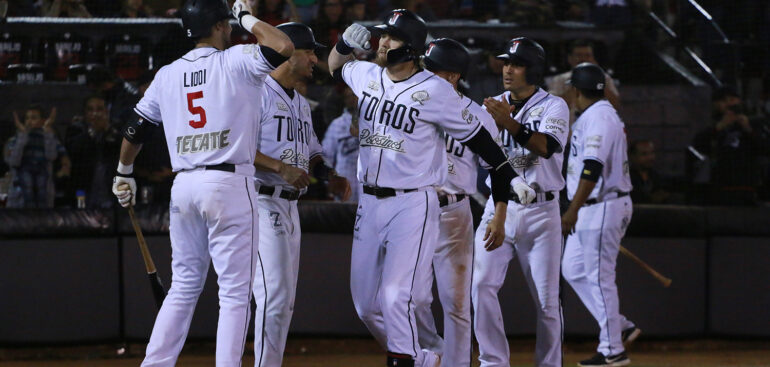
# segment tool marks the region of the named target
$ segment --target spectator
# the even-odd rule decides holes
[[[95,67],[87,75],[87,86],[96,94],[103,96],[107,104],[107,108],[110,114],[109,118],[110,122],[120,128],[130,119],[134,118],[133,108],[140,99],[139,90],[130,83],[118,77],[111,71],[104,67]]]
[[[751,121],[743,111],[742,100],[736,91],[728,87],[724,87],[715,91],[712,98],[712,122],[695,136],[693,144],[694,148],[701,152],[707,152],[711,163],[711,170],[710,181],[712,188],[711,202],[726,205],[737,205],[754,203],[761,176],[759,161],[763,146],[757,124],[764,121]]]
[[[117,164],[122,138],[122,134],[110,121],[106,99],[98,95],[94,95],[86,99],[84,106],[84,120],[88,128],[72,138],[68,147],[72,161],[72,184],[70,197],[74,201],[76,192],[83,189],[86,193],[86,207],[93,208],[113,207],[115,200],[111,190],[114,168]]]
[[[307,24],[311,23],[315,17],[318,11],[318,4],[316,0],[293,0],[297,15],[302,23]]]
[[[348,0],[345,4],[346,13],[345,17],[348,23],[360,22],[366,20],[366,0]]]
[[[502,18],[506,21],[527,25],[548,25],[553,24],[555,20],[552,5],[549,0],[510,0],[507,9]]]
[[[348,86],[341,86],[344,105],[344,109],[341,115],[332,121],[325,133],[322,143],[325,160],[340,175],[346,178],[351,185],[352,190],[352,194],[348,202],[357,202],[361,188],[357,176],[357,166],[359,145],[358,132],[358,114],[356,110],[358,100],[356,96]]]
[[[632,142],[629,146],[630,173],[633,189],[631,193],[632,201],[636,203],[662,204],[667,202],[671,194],[665,187],[667,186],[662,175],[655,168],[655,164],[656,154],[653,142],[649,140],[638,140]]]
[[[83,0],[44,0],[42,8],[42,16],[49,17],[63,17],[86,18],[91,18],[92,16],[86,8]]]
[[[502,71],[504,63],[502,59],[497,59],[495,52],[484,51],[481,57],[486,58],[485,62],[480,63],[480,67],[472,64],[468,79],[470,86],[467,92],[468,97],[477,103],[481,104],[486,97],[498,95],[503,91],[502,76]],[[490,47],[490,49],[497,49],[500,47]]]
[[[32,105],[26,109],[23,125],[15,111],[14,120],[18,132],[7,142],[4,154],[5,161],[11,169],[12,179],[12,188],[8,196],[7,208],[49,208],[53,207],[55,195],[54,177],[60,177],[69,176],[71,164],[66,151],[55,135],[52,127],[56,116],[56,109],[53,107],[47,120],[43,120],[43,111],[40,106]],[[53,171],[54,163],[58,158],[61,162],[61,169],[54,175]]]
[[[319,14],[315,21],[310,25],[316,37],[317,42],[328,46],[333,45],[337,42],[338,37],[342,35],[348,23],[343,16],[342,0],[321,0]]]
[[[571,117],[574,122],[574,102],[575,96],[569,93],[570,89],[566,83],[571,74],[571,69],[583,62],[588,62],[598,64],[594,56],[594,50],[593,45],[589,40],[579,39],[571,42],[568,46],[567,62],[570,68],[570,70],[546,79],[546,85],[550,93],[564,98],[573,113]],[[606,74],[605,91],[605,98],[612,104],[614,108],[619,109],[620,105],[620,95],[611,77]]]
[[[296,10],[293,0],[247,0],[251,7],[251,9],[259,9],[256,13],[261,21],[264,21],[274,26],[291,21],[299,21],[299,17]]]
[[[143,0],[122,0],[122,8],[118,16],[118,17],[123,18],[146,18],[150,16],[148,10],[143,4]]]

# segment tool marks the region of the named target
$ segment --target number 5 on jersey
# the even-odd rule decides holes
[[[199,106],[194,106],[193,103],[194,100],[203,98],[203,91],[198,91],[196,92],[187,93],[187,104],[189,112],[194,115],[199,115],[199,121],[192,120],[188,121],[190,126],[197,129],[201,128],[205,125],[207,121],[206,117],[206,113],[203,107]]]

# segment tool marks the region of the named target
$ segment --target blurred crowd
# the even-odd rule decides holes
[[[54,52],[55,63],[46,80],[75,80],[87,86],[89,94],[79,102],[79,112],[73,116],[57,116],[57,107],[41,101],[17,101],[10,116],[0,116],[0,121],[13,121],[13,133],[2,135],[3,161],[0,166],[0,206],[24,208],[79,207],[95,208],[112,207],[116,204],[109,190],[122,139],[120,129],[133,115],[133,108],[151,82],[154,70],[178,56],[172,52],[163,56],[154,51],[188,47],[173,37],[151,49],[144,41],[128,35],[107,43],[106,49],[116,51],[107,56],[105,64],[88,64],[85,53],[89,39],[65,33],[53,41],[69,45],[69,52]],[[687,149],[687,171],[674,175],[663,173],[656,158],[657,147],[653,141],[629,136],[629,166],[634,186],[633,197],[634,203],[743,205],[770,200],[770,124],[770,78],[762,73],[758,90],[750,80],[736,88],[725,87],[713,90],[712,120],[705,122]],[[454,19],[545,25],[558,21],[592,22],[598,25],[619,26],[630,25],[641,10],[659,8],[662,14],[677,14],[669,0],[478,0],[275,0],[257,0],[259,18],[276,25],[288,21],[300,21],[311,25],[319,42],[331,47],[350,22],[378,19],[392,8],[409,8],[427,20]],[[175,17],[181,0],[9,0],[8,16],[99,17],[141,18],[146,17]],[[313,110],[314,129],[321,141],[328,129],[345,129],[354,114],[355,99],[343,85],[336,85],[327,73],[326,55],[320,54],[313,80],[300,83],[295,89],[307,97]],[[139,204],[168,203],[173,176],[162,131],[146,143],[137,165],[138,199]],[[582,62],[607,63],[606,50],[597,50],[598,45],[586,40],[575,40],[552,46],[550,69],[544,88],[572,103],[565,84],[571,68]],[[473,51],[476,61],[461,83],[462,91],[477,102],[502,91],[502,63],[494,57],[501,45],[477,41]],[[622,99],[613,75],[607,75],[606,98],[618,108]],[[302,199],[332,200],[322,182],[316,181]],[[235,26],[232,36],[233,43],[255,42],[254,37]],[[355,162],[338,162],[337,170],[354,178]],[[334,143],[325,143],[327,159],[335,163]],[[0,71],[1,78],[14,71],[10,69]],[[604,65],[606,70],[612,70],[614,65]],[[352,149],[356,143],[342,144]]]

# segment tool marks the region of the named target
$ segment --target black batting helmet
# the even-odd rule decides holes
[[[429,43],[423,58],[423,61],[427,69],[434,72],[439,71],[447,71],[459,73],[462,76],[464,76],[468,68],[470,61],[470,55],[468,50],[459,42],[449,38],[439,38]]]
[[[577,65],[572,71],[571,76],[567,83],[572,85],[578,89],[582,90],[603,91],[605,87],[606,76],[604,70],[597,65],[587,62]]]
[[[313,30],[308,26],[304,24],[295,22],[287,22],[275,27],[288,36],[294,45],[294,49],[304,49],[313,50],[326,47],[326,46],[315,41]]]
[[[184,30],[187,36],[191,38],[199,38],[209,36],[211,27],[220,21],[231,17],[230,10],[224,0],[187,0],[184,4],[180,12]]]
[[[403,9],[398,9],[390,12],[384,19],[383,24],[368,28],[376,37],[384,33],[401,40],[405,43],[404,47],[394,50],[388,52],[388,63],[394,64],[416,59],[424,52],[427,33],[427,28],[423,19],[409,10]]]
[[[512,62],[526,67],[526,82],[531,85],[538,85],[542,83],[542,79],[545,71],[545,52],[542,46],[533,40],[525,37],[518,37],[507,42],[503,54],[498,55],[497,58]]]

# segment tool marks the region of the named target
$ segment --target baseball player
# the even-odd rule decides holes
[[[632,215],[632,203],[629,194],[632,188],[629,172],[625,128],[615,109],[605,98],[605,73],[598,65],[583,62],[573,69],[569,82],[576,91],[576,105],[580,115],[572,127],[571,145],[567,173],[567,193],[571,203],[561,219],[563,235],[569,234],[562,263],[564,277],[597,321],[600,327],[599,342],[596,355],[579,363],[580,366],[624,366],[630,363],[623,346],[623,338],[630,342],[637,337],[641,330],[619,313],[619,303],[615,278],[615,267],[620,244]]]
[[[506,91],[499,96],[485,99],[484,105],[503,129],[501,136],[503,145],[515,170],[534,191],[523,197],[517,192],[508,205],[504,244],[500,248],[487,247],[481,237],[487,226],[500,219],[492,216],[492,203],[488,202],[476,235],[472,289],[475,334],[479,344],[481,366],[509,366],[509,351],[502,321],[502,315],[497,294],[503,283],[509,263],[514,257],[518,258],[536,307],[537,317],[535,361],[538,367],[562,366],[562,317],[559,297],[560,265],[562,246],[558,193],[565,184],[561,174],[563,148],[568,136],[569,109],[563,99],[552,95],[539,88],[545,67],[545,52],[539,44],[527,38],[521,37],[510,40],[499,58],[505,61],[502,78]]]
[[[324,46],[317,43],[310,28],[302,23],[283,23],[276,28],[288,35],[294,45],[294,51],[291,57],[272,72],[265,80],[265,90],[261,97],[262,112],[260,121],[261,127],[257,145],[259,152],[256,161],[257,170],[255,176],[258,185],[259,231],[259,249],[253,291],[256,304],[254,349],[256,366],[281,366],[282,359],[293,310],[298,276],[301,229],[297,207],[297,200],[309,183],[307,172],[315,167],[324,173],[324,179],[328,178],[330,189],[345,200],[350,194],[350,188],[345,178],[339,177],[323,163],[322,150],[312,126],[311,111],[308,101],[293,88],[298,81],[312,78],[313,67],[318,61],[314,51]]]
[[[331,166],[335,170],[342,176],[355,186],[348,201],[351,202],[357,202],[360,195],[361,188],[356,177],[359,148],[358,132],[351,129],[357,128],[358,113],[356,109],[357,107],[357,98],[350,88],[345,85],[342,91],[344,108],[343,113],[332,121],[325,133],[322,143],[325,159]]]
[[[470,296],[473,249],[473,220],[470,205],[470,195],[476,192],[478,156],[449,135],[445,134],[448,173],[446,182],[439,190],[440,215],[438,244],[433,255],[433,271],[420,289],[429,293],[424,297],[425,303],[416,306],[419,341],[422,346],[441,355],[441,366],[469,366],[471,362],[471,313]],[[429,42],[423,60],[426,69],[446,80],[457,90],[457,83],[465,73],[470,62],[470,55],[463,45],[452,39],[442,38]],[[431,309],[433,273],[435,273],[439,297],[444,313],[444,340],[437,333]],[[483,119],[484,126],[494,137],[499,134],[492,118]],[[462,102],[467,106],[474,104],[468,97],[462,96]]]
[[[440,209],[435,187],[443,183],[447,175],[445,144],[442,138],[442,130],[492,164],[492,190],[496,202],[505,203],[514,174],[504,155],[487,130],[482,127],[481,119],[490,118],[479,106],[465,103],[448,82],[428,71],[419,69],[418,58],[423,52],[427,30],[423,20],[408,10],[393,10],[385,19],[385,23],[368,29],[358,24],[348,27],[329,57],[329,65],[334,77],[348,84],[359,99],[359,142],[358,179],[363,185],[363,194],[358,203],[351,262],[351,292],[358,315],[387,352],[387,366],[436,366],[440,362],[437,354],[421,348],[417,337],[415,306],[422,303],[425,291],[418,289],[431,270],[431,262],[438,236]],[[353,48],[369,48],[370,30],[381,36],[375,62],[354,61],[351,55]],[[493,243],[501,233],[495,232],[489,237]]]
[[[169,229],[172,249],[172,285],[157,317],[142,366],[174,366],[185,340],[197,299],[203,287],[210,261],[218,274],[220,312],[217,332],[216,366],[240,366],[244,347],[250,312],[251,290],[258,251],[258,217],[256,201],[257,193],[253,179],[260,110],[259,104],[244,103],[247,96],[261,93],[267,74],[291,56],[294,46],[285,34],[252,16],[242,0],[236,0],[233,9],[243,27],[257,36],[261,45],[240,45],[227,48],[231,30],[229,22],[230,12],[222,0],[188,0],[181,10],[184,32],[196,42],[196,47],[174,62],[160,69],[145,94],[134,109],[140,118],[125,128],[119,163],[112,190],[123,207],[135,204],[136,183],[133,177],[133,163],[146,137],[163,122],[172,168],[176,175],[171,192]]]

